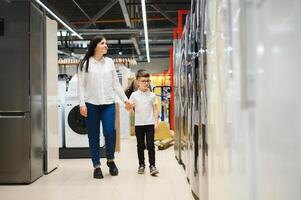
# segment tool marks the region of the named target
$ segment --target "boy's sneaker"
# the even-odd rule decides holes
[[[151,166],[150,167],[150,173],[151,175],[155,175],[159,173],[158,169],[153,165]]]
[[[97,167],[99,168],[95,168],[93,173],[93,177],[96,179],[100,179],[104,178],[103,174],[102,173],[101,168]]]
[[[144,174],[145,170],[145,165],[139,165],[138,172],[138,174]]]
[[[116,166],[114,161],[110,161],[108,162],[107,160],[107,166],[109,167],[109,171],[112,176],[117,176],[118,174],[118,168]]]

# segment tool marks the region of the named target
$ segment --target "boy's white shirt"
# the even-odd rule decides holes
[[[153,106],[156,106],[156,95],[153,93],[149,91],[144,92],[138,89],[138,90],[132,93],[130,97],[130,101],[131,101],[134,103],[135,107],[135,126],[146,125],[155,125],[155,120],[153,110]]]

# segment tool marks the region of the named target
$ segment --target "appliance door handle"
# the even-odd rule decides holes
[[[10,111],[12,112],[0,112],[0,118],[25,118],[26,112]]]

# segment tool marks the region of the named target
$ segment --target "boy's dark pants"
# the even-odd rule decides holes
[[[155,155],[154,136],[154,125],[144,125],[142,126],[135,126],[135,130],[137,141],[137,150],[139,162],[139,165],[145,165],[144,148],[145,150],[145,137],[146,139],[146,146],[148,151],[149,161],[150,166],[153,165],[155,166]]]

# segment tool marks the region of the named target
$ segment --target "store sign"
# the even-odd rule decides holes
[[[2,18],[0,18],[0,36],[4,36],[4,19]]]

